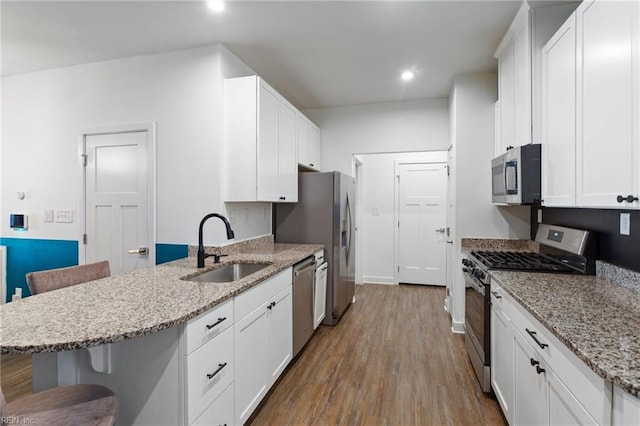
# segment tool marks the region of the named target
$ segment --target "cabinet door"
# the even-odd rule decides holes
[[[319,128],[313,124],[310,125],[309,150],[309,165],[312,169],[320,170],[321,164],[321,134]]]
[[[576,100],[575,92],[576,70],[576,49],[575,15],[571,15],[565,23],[542,49],[542,194],[544,206],[575,206],[575,149],[576,144],[575,129],[575,120]]]
[[[292,301],[292,287],[291,285],[281,291],[268,302],[267,307],[272,306],[267,311],[266,336],[267,381],[268,388],[273,384],[284,370],[292,358],[292,349],[293,337],[292,318],[293,314]]]
[[[278,137],[280,96],[271,88],[261,81],[258,87],[258,123],[257,176],[257,201],[278,201],[280,196],[279,190],[278,147],[279,142]]]
[[[325,317],[326,303],[326,297],[327,275],[328,264],[326,262],[316,270],[314,282],[314,329],[316,329]]]
[[[551,426],[572,425],[596,425],[598,424],[589,414],[576,398],[566,387],[555,374],[553,371],[548,370],[546,373],[549,389],[549,423]]]
[[[232,383],[190,426],[231,425],[235,424],[234,415],[234,387]]]
[[[268,388],[267,382],[266,353],[267,304],[263,304],[234,325],[235,373],[235,424],[244,424],[266,393]]]
[[[504,299],[498,293],[499,298],[496,297],[497,292],[492,296],[491,319],[491,384],[499,403],[508,422],[511,422],[513,394],[513,352],[510,320],[503,310],[501,305]]]
[[[585,1],[577,9],[578,50],[577,99],[577,205],[584,207],[639,207],[640,203],[616,202],[617,195],[640,197],[638,167],[640,162],[638,124],[640,112],[638,105],[640,85],[640,73],[638,52],[640,41],[638,30],[638,2]]]
[[[305,166],[309,166],[309,137],[310,123],[306,117],[302,113],[298,113],[296,117],[296,132],[298,155],[298,163]]]
[[[499,81],[500,101],[501,115],[500,119],[501,129],[501,134],[499,150],[494,154],[499,155],[506,151],[506,146],[513,145],[515,139],[514,120],[515,101],[514,82],[514,65],[513,46],[508,46],[505,51],[499,62]]]
[[[525,25],[514,35],[513,44],[513,59],[514,111],[513,115],[514,138],[512,141],[508,141],[510,145],[517,146],[523,145],[531,143],[531,62],[530,32],[527,18]]]
[[[538,373],[536,366],[544,369],[541,359],[518,331],[512,327],[512,333],[514,352],[514,385],[513,424],[518,425],[533,425],[538,426],[548,424],[548,394],[547,381],[545,372]],[[540,362],[540,365],[531,365],[536,362]]]
[[[279,119],[278,154],[278,175],[279,201],[293,202],[297,202],[297,189],[298,185],[297,174],[297,152],[296,129],[296,112],[294,107],[281,97],[280,106]]]

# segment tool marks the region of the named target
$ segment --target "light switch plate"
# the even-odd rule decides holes
[[[620,234],[623,235],[630,235],[630,213],[621,213],[620,216]]]
[[[55,222],[60,223],[72,223],[73,221],[73,217],[72,210],[68,209],[58,209],[56,210],[55,211]]]
[[[43,213],[43,221],[46,222],[54,222],[54,211],[51,209],[45,209]]]

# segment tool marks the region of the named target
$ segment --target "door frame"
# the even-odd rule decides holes
[[[355,212],[354,216],[355,220],[355,224],[354,228],[355,232],[355,284],[364,284],[363,275],[363,251],[362,233],[359,228],[362,226],[362,219],[363,179],[363,163],[361,156],[356,154],[357,155],[352,155],[352,174],[355,178],[355,204],[354,206]]]
[[[156,228],[156,184],[157,180],[156,161],[156,122],[142,122],[138,123],[121,124],[97,126],[83,129],[79,137],[78,160],[79,185],[78,228],[78,260],[80,265],[86,264],[86,246],[83,242],[83,236],[86,231],[86,168],[83,164],[83,157],[86,153],[86,137],[96,135],[141,132],[147,132],[147,188],[148,192],[147,203],[147,234],[150,241],[148,258],[151,266],[156,264],[156,250],[155,245],[157,241]]]
[[[447,167],[447,162],[442,160],[442,158],[435,158],[431,160],[426,159],[422,160],[395,160],[394,165],[394,241],[393,260],[395,268],[394,269],[394,278],[395,284],[399,284],[399,228],[398,224],[399,218],[399,207],[400,199],[399,195],[400,185],[400,171],[399,169],[401,165],[440,164],[445,168]],[[449,181],[447,179],[447,186],[444,193],[448,192]],[[445,278],[446,276],[446,260],[445,262]],[[442,153],[442,151],[437,151],[438,155]]]

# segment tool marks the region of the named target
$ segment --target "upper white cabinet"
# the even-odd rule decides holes
[[[542,198],[544,206],[575,206],[576,160],[575,100],[576,96],[576,41],[575,14],[572,14],[545,46],[542,51],[542,140],[544,141],[542,149]]]
[[[498,75],[500,139],[496,141],[496,155],[500,155],[511,146],[517,146],[540,141],[540,126],[541,94],[540,80],[541,58],[541,48],[555,32],[575,8],[575,3],[564,4],[531,8],[528,3],[524,2],[496,51],[495,56],[498,60]]]
[[[300,112],[297,113],[297,125],[296,129],[297,135],[298,157],[298,163],[306,168],[316,170],[320,170],[320,157],[321,145],[320,129]]]
[[[224,201],[238,201],[297,202],[297,178],[296,117],[295,108],[258,76],[249,76],[224,80],[224,128],[223,132],[224,160],[223,197]]]
[[[576,202],[579,207],[640,207],[637,199],[640,195],[640,145],[639,141],[640,101],[640,38],[639,29],[640,23],[639,2],[584,1],[577,10],[577,91],[576,96],[577,120],[577,163]]]

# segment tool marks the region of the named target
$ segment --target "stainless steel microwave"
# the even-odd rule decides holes
[[[492,160],[491,166],[492,170],[492,203],[502,205],[521,205],[540,204],[541,200],[541,144],[529,144],[510,149],[505,153]]]

